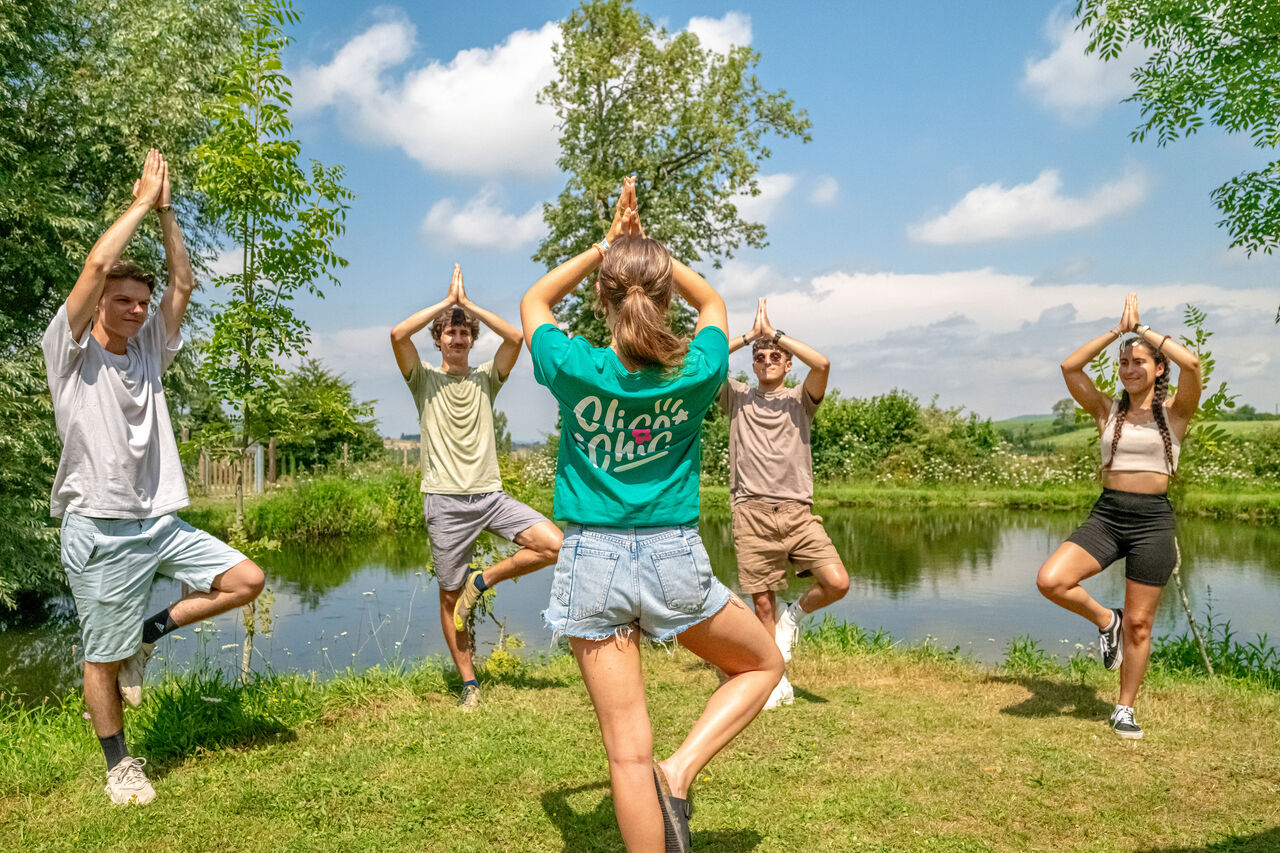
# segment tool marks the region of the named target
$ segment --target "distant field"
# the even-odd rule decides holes
[[[1057,449],[1085,445],[1097,433],[1093,427],[1086,427],[1069,432],[1053,435],[1053,417],[1049,415],[1025,415],[991,423],[1007,436],[1025,435],[1032,440]],[[1269,430],[1280,430],[1280,421],[1225,421],[1213,422],[1232,437],[1252,437]]]

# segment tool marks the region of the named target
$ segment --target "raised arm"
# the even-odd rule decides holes
[[[679,293],[694,309],[698,314],[698,319],[695,329],[695,335],[707,327],[713,326],[719,328],[728,338],[727,323],[727,312],[723,300],[707,281],[680,261],[673,258],[674,282]]]
[[[397,364],[403,376],[407,379],[411,373],[420,363],[420,357],[417,349],[412,340],[412,336],[428,326],[440,313],[456,304],[453,287],[451,283],[449,294],[441,301],[417,312],[394,326],[390,333],[390,337]],[[454,264],[454,280],[460,279],[460,265]]]
[[[1131,328],[1136,307],[1136,296],[1131,293],[1127,295],[1120,323],[1109,331],[1091,340],[1076,350],[1061,363],[1061,369],[1069,392],[1073,398],[1094,420],[1099,430],[1103,429],[1113,401],[1097,387],[1085,371],[1088,364],[1104,349],[1118,338],[1127,328]]]
[[[167,334],[170,340],[178,337],[195,285],[195,278],[176,215],[172,209],[168,165],[162,161],[162,188],[155,204],[161,226],[169,281],[161,300],[160,311],[164,319]]]
[[[543,325],[556,323],[552,308],[563,299],[603,261],[603,250],[594,245],[582,253],[567,260],[541,277],[523,296],[520,305],[521,320],[525,342],[531,347],[534,332]],[[634,177],[628,177],[624,180],[615,211],[614,218],[606,235],[606,243],[614,239],[632,226],[639,228],[635,207]]]
[[[1203,388],[1203,380],[1199,357],[1169,335],[1163,335],[1140,323],[1136,303],[1136,296],[1133,296],[1131,330],[1154,350],[1160,351],[1179,367],[1177,390],[1169,407],[1169,412],[1174,426],[1180,435],[1184,433],[1191,419],[1197,411]]]
[[[163,160],[157,150],[151,149],[147,155],[141,176],[134,188],[135,200],[120,218],[115,221],[102,235],[91,249],[81,273],[66,301],[67,314],[73,336],[78,341],[90,324],[101,297],[110,269],[119,259],[148,211],[155,206],[163,187]]]
[[[505,381],[517,360],[520,352],[522,339],[521,331],[501,317],[477,305],[468,298],[465,292],[460,265],[455,265],[454,281],[451,285],[450,294],[459,306],[474,315],[486,326],[501,338],[502,342],[495,354],[494,361],[501,380]]]
[[[829,359],[810,346],[784,333],[775,330],[768,318],[765,297],[759,300],[758,312],[761,320],[761,336],[775,340],[777,344],[798,358],[810,369],[804,383],[804,390],[815,404],[822,402],[829,379],[830,363]]]
[[[761,327],[763,311],[764,300],[762,297],[758,302],[757,311],[751,327],[749,331],[739,336],[729,339],[729,353],[732,354],[751,343],[762,335]]]

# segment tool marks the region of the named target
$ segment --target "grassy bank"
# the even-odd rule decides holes
[[[1121,743],[1104,728],[1116,677],[1080,660],[1061,668],[1032,646],[1013,643],[1005,667],[990,671],[929,645],[905,649],[851,626],[828,623],[806,635],[791,666],[796,705],[764,714],[703,773],[695,789],[694,847],[701,850],[941,851],[1274,851],[1280,843],[1280,694],[1248,679],[1196,680],[1157,664],[1139,709],[1147,738]],[[242,688],[193,674],[148,689],[147,702],[128,719],[132,741],[147,755],[160,799],[146,808],[111,810],[101,790],[101,759],[79,705],[3,713],[0,752],[0,849],[61,851],[163,849],[226,853],[243,850],[586,851],[620,849],[601,745],[585,691],[567,655],[528,665],[500,652],[484,669],[485,704],[474,716],[455,710],[448,679],[434,662],[353,673],[323,685],[297,676],[268,678]],[[645,652],[649,705],[659,752],[673,749],[716,685],[715,675],[682,650],[671,656],[659,649]]]
[[[340,536],[359,536],[422,528],[422,505],[417,473],[394,467],[357,468],[347,477],[332,475],[306,480],[291,488],[283,488],[246,500],[246,526],[250,536],[287,541],[304,541]],[[1015,488],[957,484],[911,485],[876,482],[849,482],[817,485],[814,499],[818,505],[895,509],[926,509],[935,508],[1085,511],[1099,495],[1097,485],[1073,485]],[[1184,490],[1175,498],[1180,515],[1271,523],[1280,522],[1280,490],[1252,492],[1192,488]],[[234,505],[230,499],[198,499],[180,515],[197,526],[226,537],[234,521]],[[507,477],[507,491],[549,517],[552,511],[552,486]],[[727,486],[703,485],[702,500],[704,510],[728,512],[729,503]]]

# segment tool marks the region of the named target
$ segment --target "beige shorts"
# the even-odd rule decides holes
[[[842,565],[841,559],[822,525],[821,518],[813,514],[811,506],[797,501],[746,500],[734,504],[732,508],[734,541],[738,562],[740,592],[750,594],[786,588],[786,570],[789,563],[795,565],[797,577],[809,575],[812,570],[831,564]]]

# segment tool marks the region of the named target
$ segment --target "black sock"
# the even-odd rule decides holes
[[[475,678],[468,680],[464,681],[463,684],[464,689],[469,686],[478,688],[478,682]]]
[[[108,769],[112,769],[123,759],[128,756],[123,729],[115,734],[99,738],[105,757]]]
[[[488,589],[489,585],[485,581],[482,572],[478,572],[475,576],[474,583],[476,589],[482,592]]]
[[[170,614],[170,608],[167,608],[144,620],[143,627],[142,642],[155,644],[162,637],[175,630],[179,627],[173,620]]]

